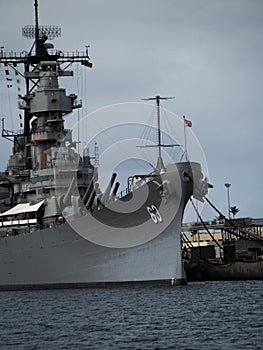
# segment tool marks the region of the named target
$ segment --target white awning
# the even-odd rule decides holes
[[[33,212],[37,212],[41,206],[42,206],[45,201],[46,200],[42,200],[41,202],[35,204],[25,203],[18,204],[14,207],[0,214],[0,217],[4,216],[8,216],[20,214],[25,213]]]

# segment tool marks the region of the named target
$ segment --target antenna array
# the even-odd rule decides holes
[[[48,37],[48,39],[52,40],[53,39],[61,36],[61,28],[55,25],[40,25],[39,27],[38,25],[39,35],[39,36],[43,36],[44,35]],[[22,28],[22,35],[27,38],[30,39],[35,38],[36,36],[36,27],[33,25],[28,25]]]

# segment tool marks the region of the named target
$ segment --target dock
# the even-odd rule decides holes
[[[225,218],[217,219],[210,221],[185,223],[182,227],[182,255],[185,271],[188,281],[221,280],[235,280],[258,279],[263,279],[263,218],[253,218],[247,217],[245,218],[232,219],[230,220]]]

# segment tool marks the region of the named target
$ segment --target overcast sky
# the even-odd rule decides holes
[[[176,98],[165,103],[165,107],[180,116],[186,115],[193,123],[193,131],[201,143],[207,160],[210,181],[214,186],[208,197],[227,215],[227,195],[224,183],[231,182],[230,195],[231,205],[236,205],[240,210],[239,217],[263,217],[262,206],[262,158],[263,142],[262,133],[263,121],[262,117],[263,90],[262,86],[263,74],[263,0],[257,0],[76,0],[67,3],[63,0],[39,0],[40,24],[55,24],[62,27],[62,37],[54,40],[55,48],[63,50],[82,50],[87,44],[91,45],[90,55],[94,65],[93,69],[87,71],[88,87],[86,96],[79,96],[89,102],[88,107],[89,111],[111,104],[122,102],[140,101],[142,97],[154,96],[158,94]],[[30,50],[32,42],[21,36],[21,28],[25,25],[34,23],[33,0],[0,0],[0,21],[1,45],[8,51]],[[1,88],[1,117],[7,117],[11,91],[7,95],[5,78],[2,73],[0,82]],[[0,169],[4,170],[7,161],[11,143],[1,138],[0,145],[1,154]],[[13,115],[13,121],[7,119],[5,127],[18,128],[17,117]],[[213,218],[216,214],[206,208],[207,214]]]

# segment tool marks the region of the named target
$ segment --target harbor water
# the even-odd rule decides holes
[[[0,292],[0,350],[13,349],[17,350],[58,349],[126,349],[151,350],[156,349],[197,350],[238,349],[255,350],[263,348],[262,336],[263,332],[263,281],[231,281],[227,282],[200,282],[190,283],[186,286],[174,287],[123,287],[65,290]]]

